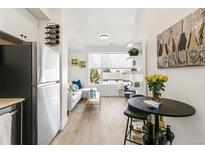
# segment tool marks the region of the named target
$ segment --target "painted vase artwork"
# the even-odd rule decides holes
[[[174,25],[158,35],[157,38],[157,58],[158,68],[184,67],[189,66],[194,66],[205,65],[205,9],[197,9],[197,10]]]

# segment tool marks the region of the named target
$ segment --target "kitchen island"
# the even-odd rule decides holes
[[[11,139],[10,144],[22,144],[23,134],[23,102],[25,102],[25,99],[23,98],[0,98],[0,116],[1,116],[7,113],[10,113],[12,117],[11,130]]]

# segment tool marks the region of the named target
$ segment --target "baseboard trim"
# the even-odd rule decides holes
[[[61,130],[63,130],[67,124],[68,120],[68,117],[66,117],[61,123],[60,131]]]

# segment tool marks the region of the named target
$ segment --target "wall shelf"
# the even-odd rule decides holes
[[[129,60],[132,62],[132,67],[133,69],[137,69],[136,71],[132,71],[128,72],[131,76],[131,81],[136,82],[134,81],[140,82],[140,87],[133,88],[136,90],[136,94],[141,94],[146,96],[147,92],[146,94],[146,82],[144,78],[144,77],[146,74],[146,64],[145,59],[146,61],[145,47],[144,42],[138,42],[138,44],[142,44],[140,46],[140,52],[138,56],[130,56],[126,59]]]
[[[131,72],[127,72],[127,74],[144,74],[144,72],[142,71],[129,71]]]
[[[143,59],[145,57],[141,55],[137,55],[139,56],[130,56],[126,59],[129,60],[134,60]]]

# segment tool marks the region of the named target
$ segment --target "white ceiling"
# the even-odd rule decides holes
[[[86,46],[122,46],[127,45],[128,42],[134,39],[135,33],[135,27],[136,29],[135,23],[136,9],[102,9],[98,8],[100,9],[65,9],[66,15],[69,18],[66,21],[69,26],[67,27],[72,29],[73,36],[75,31],[75,33],[79,40],[81,40],[85,47]],[[110,39],[105,40],[101,40],[97,37],[101,34],[105,34],[103,33],[111,35]]]

